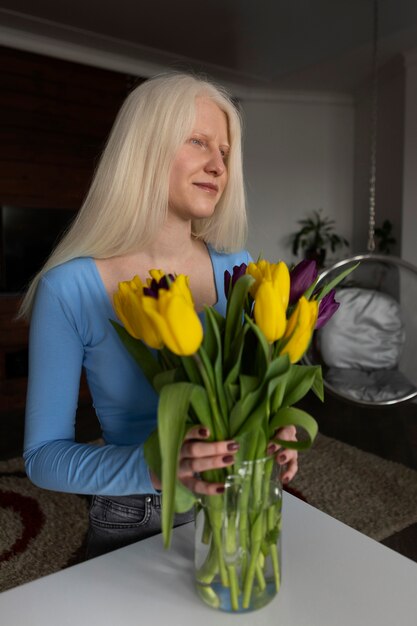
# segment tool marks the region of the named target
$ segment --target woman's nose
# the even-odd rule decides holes
[[[211,173],[216,176],[219,176],[223,174],[225,170],[225,164],[222,156],[219,151],[213,151],[210,156],[207,162],[205,169],[206,171]]]

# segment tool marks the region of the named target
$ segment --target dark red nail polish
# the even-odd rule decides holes
[[[227,455],[223,457],[222,461],[227,464],[232,463],[234,460],[234,456],[232,455]]]
[[[287,459],[286,455],[279,455],[279,457],[278,457],[280,462],[284,463],[288,460]]]
[[[201,437],[207,437],[209,434],[209,432],[207,428],[200,428],[198,432]]]
[[[216,493],[220,494],[225,492],[225,487],[224,486],[220,486],[216,488]]]
[[[227,450],[230,451],[237,451],[239,448],[240,447],[238,443],[236,442],[232,442],[227,445]]]

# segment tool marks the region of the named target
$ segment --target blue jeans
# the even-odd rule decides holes
[[[161,532],[161,495],[144,495],[118,496],[93,496],[90,508],[89,519],[89,529],[87,538],[86,559],[92,558],[154,535]],[[194,520],[194,508],[187,512],[182,514],[176,514],[174,520],[174,527]]]

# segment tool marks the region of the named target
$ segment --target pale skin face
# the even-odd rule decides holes
[[[169,211],[171,215],[186,221],[192,219],[207,218],[212,216],[225,188],[228,178],[227,157],[230,150],[228,134],[228,123],[226,114],[209,98],[199,97],[196,101],[196,114],[192,131],[175,156],[170,175],[169,196]]]

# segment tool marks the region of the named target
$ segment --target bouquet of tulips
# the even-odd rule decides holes
[[[287,448],[308,449],[317,434],[317,424],[311,416],[294,406],[311,389],[323,400],[321,367],[297,364],[309,346],[314,329],[324,324],[339,306],[334,299],[334,287],[348,272],[339,275],[332,283],[317,291],[317,271],[314,261],[303,261],[290,272],[284,261],[275,264],[260,260],[254,264],[235,266],[232,273],[225,272],[226,316],[220,315],[214,307],[205,307],[205,328],[195,310],[187,276],[152,270],[145,285],[138,277],[120,284],[114,299],[116,312],[124,327],[112,321],[120,337],[159,395],[157,430],[145,442],[145,455],[150,468],[160,477],[162,484],[162,528],[166,547],[169,546],[174,513],[190,510],[197,497],[176,479],[179,452],[187,430],[197,424],[207,427],[213,441],[236,440],[240,445],[236,458],[236,465],[266,457],[268,444],[280,427],[291,425],[303,429],[305,436],[299,441],[276,441]],[[254,485],[259,496],[259,514],[249,510],[248,498],[240,498],[240,541],[246,552],[243,581],[238,580],[235,564],[224,556],[236,539],[226,533],[226,541],[219,530],[223,520],[223,496],[206,496],[212,501],[207,508],[205,538],[212,543],[212,549],[200,572],[201,582],[207,584],[220,572],[222,584],[230,589],[232,608],[248,607],[255,578],[262,586],[262,559],[270,552],[277,588],[279,584],[278,561],[274,539],[280,523],[280,507],[264,512],[263,489],[260,483]],[[204,471],[203,479],[224,483],[231,468]],[[274,461],[272,457],[267,471],[270,475]],[[261,480],[254,474],[253,481]]]

